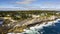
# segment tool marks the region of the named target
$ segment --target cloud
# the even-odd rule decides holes
[[[15,2],[18,4],[29,4],[37,0],[24,0],[20,2]]]

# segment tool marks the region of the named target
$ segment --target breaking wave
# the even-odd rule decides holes
[[[60,34],[60,19],[56,19],[58,20],[47,22],[48,23],[39,24],[41,25],[37,24],[36,26],[31,27],[28,29],[24,29],[24,32],[21,34]]]

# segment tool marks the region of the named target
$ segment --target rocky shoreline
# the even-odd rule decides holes
[[[47,24],[49,21],[53,21],[57,19],[60,18],[60,17],[57,16],[50,16],[50,17],[38,17],[38,18],[34,18],[29,20],[29,19],[27,23],[23,23],[22,25],[20,21],[18,24],[16,23],[18,25],[18,24],[21,24],[21,26],[20,25],[19,26],[14,25],[11,27],[9,28],[6,26],[4,28],[7,27],[8,29],[4,31],[7,31],[7,34],[8,32],[15,32],[15,33],[19,33],[20,32],[21,33],[21,32],[24,32],[24,29],[31,27],[31,26],[34,26],[38,24],[46,23]],[[13,28],[13,26],[17,26]],[[12,24],[14,24],[13,22]],[[27,20],[26,21],[27,21]],[[25,22],[25,21],[24,21]],[[4,29],[3,30],[4,30]]]
[[[12,32],[22,32],[25,31],[23,30],[32,26],[35,26],[37,24],[47,23],[46,24],[50,21],[53,21],[59,18],[55,16],[54,15],[52,19],[52,17],[53,16],[50,17],[46,19],[47,18],[40,20],[42,19],[36,18],[34,19],[37,19],[36,22],[25,24],[21,26],[17,26],[17,27],[12,29],[15,31],[9,31]],[[51,18],[51,19],[50,20],[50,18]],[[38,21],[37,22],[37,20],[38,20]],[[16,29],[17,29],[17,30],[16,31]]]

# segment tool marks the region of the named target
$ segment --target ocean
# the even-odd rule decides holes
[[[24,29],[24,32],[20,33],[23,34],[60,34],[60,19],[57,19],[54,21],[47,22],[47,24],[43,23],[44,24],[38,24],[29,28],[30,29]]]

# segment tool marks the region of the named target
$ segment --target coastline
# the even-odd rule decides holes
[[[32,27],[38,24],[43,24],[43,23],[47,24],[49,22],[57,20],[55,19],[60,19],[58,17],[56,18],[52,19],[54,20],[50,19],[45,20],[47,19],[43,20],[45,19],[43,19],[38,22],[31,23],[22,25],[21,27],[19,26],[17,26],[17,30],[21,32],[19,33],[24,32],[24,29]],[[18,29],[19,27],[20,29],[21,30]],[[14,29],[13,28],[13,30],[14,30]],[[11,31],[10,30],[10,32],[11,32]],[[15,30],[15,32],[16,32],[16,31]]]

